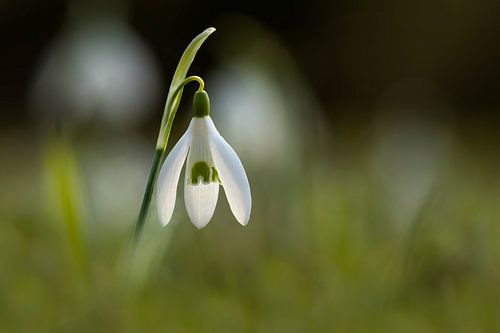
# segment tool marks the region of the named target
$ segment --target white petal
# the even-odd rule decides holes
[[[196,185],[188,184],[187,179],[186,182],[184,192],[185,203],[188,214],[192,222],[197,228],[201,228],[205,227],[213,216],[218,197],[219,185],[217,182],[207,183],[200,182]]]
[[[208,135],[208,117],[198,118],[194,117],[191,121],[191,129],[192,136],[189,153],[187,159],[187,170],[190,170],[193,164],[200,161],[205,161],[209,166],[213,166],[212,158],[210,153],[210,149]]]
[[[174,209],[176,198],[177,187],[180,175],[180,173],[188,152],[191,139],[191,124],[185,133],[177,143],[164,161],[159,175],[156,189],[157,209],[160,222],[164,226],[169,223]]]
[[[215,127],[212,120],[209,117],[209,141],[213,160],[230,206],[232,212],[240,224],[247,225],[251,211],[251,195],[249,183],[245,171],[241,162],[237,155],[230,145],[224,140]]]

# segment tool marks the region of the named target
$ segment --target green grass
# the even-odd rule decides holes
[[[112,216],[97,223],[87,214],[90,282],[83,284],[79,267],[74,265],[58,204],[48,197],[50,183],[44,177],[43,160],[33,151],[11,157],[6,165],[12,165],[13,177],[2,176],[0,240],[0,332],[465,332],[500,332],[500,203],[499,177],[492,165],[457,150],[417,210],[407,216],[402,227],[392,213],[399,202],[386,194],[371,172],[367,155],[333,161],[319,152],[316,159],[301,164],[296,171],[248,170],[254,201],[251,220],[247,227],[241,227],[232,216],[222,191],[214,219],[205,229],[198,230],[187,220],[181,192],[171,224],[162,229],[158,226],[153,208],[146,224],[144,249],[132,268],[132,283],[124,283],[123,269],[139,204],[123,207],[130,219],[117,228]],[[93,196],[90,188],[84,196]],[[88,178],[94,175],[82,172]]]

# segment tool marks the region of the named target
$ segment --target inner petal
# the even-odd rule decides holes
[[[207,122],[206,117],[202,118],[193,118],[192,122],[193,126],[192,133],[191,145],[187,160],[186,179],[186,184],[196,185],[201,183],[206,184],[214,182],[218,182],[218,174],[215,168],[209,144]]]
[[[199,228],[202,228],[208,224],[214,213],[218,197],[219,188],[219,184],[215,182],[206,184],[202,183],[195,185],[187,184],[185,185],[184,194],[186,209],[190,219],[195,226]]]

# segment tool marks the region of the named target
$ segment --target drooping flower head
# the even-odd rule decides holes
[[[193,117],[187,130],[166,158],[159,175],[156,191],[157,205],[160,222],[164,225],[168,224],[172,216],[175,204],[177,187],[182,167],[187,157],[184,186],[184,196],[186,208],[191,221],[196,227],[201,228],[207,225],[214,213],[219,191],[219,184],[223,187],[232,212],[240,224],[247,225],[251,210],[251,195],[248,180],[242,164],[236,153],[218,132],[210,116],[210,101],[206,91],[197,91],[193,100]]]

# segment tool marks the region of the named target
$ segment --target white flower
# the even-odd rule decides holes
[[[209,102],[207,93],[203,91],[195,94],[193,105],[193,112],[194,116],[187,130],[166,158],[159,175],[156,192],[158,213],[160,221],[163,225],[169,224],[175,205],[177,186],[181,170],[187,155],[187,163],[185,175],[184,190],[185,205],[189,216],[193,224],[199,228],[205,227],[213,216],[218,197],[219,184],[223,186],[232,212],[240,224],[247,225],[251,210],[251,194],[248,180],[242,164],[236,153],[218,132],[209,114]]]

